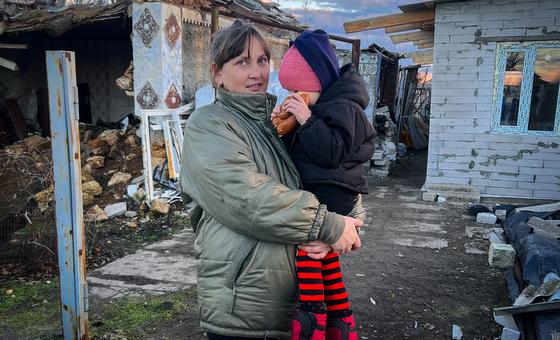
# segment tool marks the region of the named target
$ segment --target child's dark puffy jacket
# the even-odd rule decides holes
[[[375,131],[365,115],[364,110],[369,102],[366,84],[353,65],[347,64],[341,70],[341,77],[322,93],[316,104],[311,106],[312,116],[296,132],[290,148],[292,158],[299,171],[303,184],[334,184],[355,193],[367,193],[368,189],[365,170],[363,164],[371,159],[375,148]]]

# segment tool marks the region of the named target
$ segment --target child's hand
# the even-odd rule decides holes
[[[290,97],[293,98],[286,103],[285,110],[293,114],[296,118],[300,125],[302,125],[308,120],[311,115],[311,111],[306,104],[302,97],[299,94],[295,93]]]
[[[313,259],[318,260],[323,258],[330,252],[332,252],[332,247],[329,245],[321,241],[308,241],[299,245],[298,248],[307,252],[309,257]]]
[[[280,106],[276,106],[273,110],[271,114],[271,121],[274,120],[275,117],[280,113],[281,109],[281,107]]]

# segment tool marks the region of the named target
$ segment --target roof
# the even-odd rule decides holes
[[[8,15],[15,11],[13,2],[18,1],[17,11],[13,15],[9,15],[5,33],[16,33],[40,31],[44,31],[53,36],[57,36],[75,27],[92,23],[129,17],[129,8],[133,0],[122,0],[114,4],[103,6],[79,5],[70,5],[62,7],[44,6],[39,4],[50,0],[8,0],[11,7],[5,12],[7,6],[0,8],[0,19],[3,12]],[[223,0],[219,2],[225,11],[246,19],[257,18],[273,23],[297,25],[298,23],[294,16],[279,9],[277,4],[266,4],[256,0]],[[167,0],[167,2],[204,11],[209,11],[209,0]],[[4,33],[0,22],[0,36]]]

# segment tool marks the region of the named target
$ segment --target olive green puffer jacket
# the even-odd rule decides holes
[[[341,236],[344,226],[343,217],[327,211],[310,192],[299,190],[300,182],[297,172],[281,141],[276,135],[270,123],[270,114],[277,98],[269,94],[234,94],[219,88],[215,103],[198,109],[189,117],[185,131],[180,182],[182,190],[197,202],[203,210],[196,228],[195,252],[198,258],[198,285],[199,307],[202,328],[213,333],[232,336],[261,337],[289,337],[290,319],[295,306],[297,288],[295,272],[295,244],[311,240],[321,240],[332,244]]]

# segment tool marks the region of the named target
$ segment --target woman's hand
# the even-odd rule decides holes
[[[332,243],[333,252],[342,253],[346,253],[351,250],[355,250],[361,248],[361,241],[359,237],[357,229],[363,225],[363,222],[354,218],[346,216],[344,217],[345,223],[344,231],[338,240],[333,244]]]
[[[311,115],[311,111],[306,104],[304,100],[298,93],[291,94],[292,99],[287,102],[285,106],[285,110],[293,114],[296,118],[300,125],[302,125],[308,120]]]
[[[307,252],[309,257],[313,259],[318,260],[323,258],[328,254],[326,253],[332,252],[332,247],[326,243],[321,241],[309,241],[299,245],[298,248]]]

